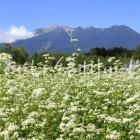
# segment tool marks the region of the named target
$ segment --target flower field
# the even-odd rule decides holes
[[[103,64],[99,61],[95,65],[92,61],[91,64],[84,64],[77,67],[75,63],[76,55],[75,53],[72,57],[67,58],[68,65],[64,68],[59,60],[55,67],[49,66],[49,60],[52,59],[49,55],[45,55],[46,61],[46,65],[37,67],[32,64],[26,64],[23,66],[18,66],[13,63],[8,55],[4,54],[0,56],[1,66],[3,69],[0,75],[0,140],[139,140],[140,138],[140,62],[132,62],[127,66],[122,66],[118,60],[108,59],[109,63],[113,63],[114,65],[108,68],[104,68]]]

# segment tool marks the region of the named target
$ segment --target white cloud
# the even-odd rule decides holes
[[[13,42],[20,39],[25,39],[33,37],[35,35],[33,33],[29,31],[23,26],[15,27],[17,26],[11,26],[9,30],[6,31],[2,29],[0,29],[0,42],[9,43]]]

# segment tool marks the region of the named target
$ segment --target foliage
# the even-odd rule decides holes
[[[103,48],[95,48],[88,52],[85,52],[87,53],[81,51],[80,53],[78,50],[78,54],[79,54],[76,60],[76,64],[78,65],[79,64],[83,64],[84,62],[88,63],[92,60],[97,63],[99,57],[106,65],[107,66],[108,66],[108,62],[107,61],[109,57],[114,57],[118,59],[124,64],[128,64],[131,58],[132,59],[136,60],[139,59],[140,61],[140,54],[139,47],[138,47],[133,50],[129,50],[125,48],[119,47],[116,47],[112,48],[107,48],[109,49]],[[51,52],[50,54],[51,56],[56,58],[57,59],[52,61],[52,65],[53,67],[55,63],[62,57],[63,57],[62,61],[63,65],[65,65],[67,64],[65,60],[65,58],[70,56],[72,54],[60,53],[54,52],[56,53]],[[36,65],[38,63],[40,62],[44,64],[45,60],[44,62],[43,54],[48,52],[43,52],[45,53],[36,53],[30,58],[30,62],[32,60],[34,60]]]
[[[0,47],[0,52],[3,53],[1,52],[11,54],[14,61],[19,64],[24,64],[28,59],[28,55],[24,48],[22,47],[13,48],[10,44],[6,44],[2,47]]]
[[[133,58],[135,59],[139,59],[140,61],[140,45],[136,47],[133,52]]]

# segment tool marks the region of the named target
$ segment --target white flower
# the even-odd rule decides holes
[[[45,88],[36,88],[38,89],[34,89],[32,93],[33,96],[38,97],[43,95],[44,93],[45,95]]]
[[[8,131],[14,131],[18,129],[19,127],[16,125],[12,123],[10,123],[7,128]]]
[[[85,132],[85,129],[81,127],[77,128],[74,128],[72,132],[76,134],[78,133],[82,133],[81,134]]]
[[[124,124],[132,121],[134,119],[132,118],[123,118],[122,121]]]
[[[115,140],[119,139],[120,135],[120,133],[115,130],[113,131],[111,131],[110,134],[107,135],[106,138],[111,140]]]
[[[4,140],[9,140],[10,136],[8,135],[10,135],[8,130],[3,130],[5,131],[0,132],[0,136],[4,136]]]
[[[109,63],[113,61],[115,58],[116,57],[109,57],[108,60]]]
[[[76,59],[72,57],[67,57],[66,60],[68,62],[70,61],[74,61]]]
[[[62,138],[58,138],[55,140],[65,140]]]
[[[140,97],[140,93],[138,93],[133,96],[129,98],[125,101],[123,102],[126,104],[133,102],[138,98]]]
[[[35,119],[33,118],[28,118],[22,122],[22,126],[33,125],[36,123]]]
[[[136,133],[140,134],[140,129],[136,129],[136,131],[135,129]]]
[[[12,59],[11,55],[6,53],[0,53],[0,61],[4,62]]]
[[[53,109],[57,107],[56,103],[54,102],[49,102],[47,105],[47,109]]]
[[[93,132],[97,129],[96,128],[95,124],[89,123],[87,127],[87,131],[92,132]]]

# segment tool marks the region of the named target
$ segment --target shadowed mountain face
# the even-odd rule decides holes
[[[125,47],[129,49],[131,49],[135,47],[140,44],[140,34],[128,27],[123,25],[119,25],[121,26],[113,26],[109,28],[96,28],[92,27],[86,28],[79,27],[75,28],[71,28],[66,26],[51,26],[47,28],[41,28],[34,31],[35,32],[35,36],[31,38],[23,40],[19,40],[12,44],[16,46],[22,45],[26,49],[29,54],[31,54],[35,52],[45,51],[60,52],[73,52],[76,48],[80,48],[82,51],[86,52],[93,48],[98,47],[112,48],[113,47],[121,47],[119,46]]]

